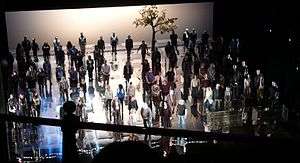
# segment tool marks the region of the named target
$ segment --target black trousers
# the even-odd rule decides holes
[[[118,54],[117,53],[117,45],[112,45],[112,53]]]
[[[93,78],[93,69],[89,69],[88,72],[89,79],[92,80]]]
[[[44,97],[44,93],[45,85],[43,84],[39,84],[39,91],[41,96]]]
[[[150,121],[147,119],[143,119],[144,128],[145,127],[150,127]],[[147,142],[148,142],[148,137],[150,142],[151,138],[150,135],[146,134],[145,133],[144,141]]]
[[[142,63],[144,63],[146,57],[146,53],[142,53]]]
[[[38,61],[37,51],[35,49],[33,52],[33,56],[36,62],[37,61]]]
[[[127,49],[127,60],[130,60],[131,50],[132,49]]]
[[[112,99],[107,99],[106,102],[106,108],[109,113],[110,122],[112,120],[111,107],[111,105]]]

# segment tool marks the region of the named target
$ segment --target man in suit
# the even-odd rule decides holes
[[[117,56],[116,58],[117,52],[118,37],[114,34],[116,33],[113,33],[111,37],[111,41],[112,51],[112,61],[113,59],[113,54],[115,54],[114,59],[115,57],[115,61],[117,61]]]
[[[128,35],[128,37],[125,42],[125,46],[127,51],[127,60],[130,60],[130,57],[131,51],[133,47],[133,40],[132,40],[130,35]]]

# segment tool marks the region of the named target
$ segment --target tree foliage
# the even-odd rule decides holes
[[[136,20],[132,23],[135,24],[137,28],[138,27],[140,26],[143,27],[151,26],[152,30],[154,33],[159,32],[163,33],[171,31],[171,30],[176,28],[175,21],[179,18],[167,18],[167,10],[165,9],[161,10],[160,11],[156,5],[152,5],[150,6],[146,6],[142,9],[139,11],[140,17],[135,19]]]

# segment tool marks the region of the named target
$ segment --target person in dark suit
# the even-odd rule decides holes
[[[137,51],[137,54],[140,49],[141,51],[142,59],[142,63],[144,63],[146,56],[147,51],[148,53],[148,49],[147,45],[144,40],[143,40],[141,45],[139,47]]]
[[[30,58],[31,43],[30,42],[27,38],[27,36],[24,36],[24,40],[22,42],[22,46],[24,50],[26,58],[27,63],[28,62]]]
[[[111,40],[112,54],[112,61],[113,59],[113,54],[115,54],[114,59],[116,62],[117,60],[117,56],[116,58],[117,52],[118,37],[114,34],[116,33],[113,33],[110,39]]]
[[[188,50],[189,44],[189,42],[190,38],[189,40],[190,34],[188,30],[188,28],[186,28],[185,32],[183,34],[184,48],[184,52],[185,52],[187,48]]]
[[[32,47],[34,60],[36,63],[38,60],[37,51],[39,50],[39,46],[36,42],[35,38],[33,38],[31,46]]]
[[[126,93],[127,91],[127,87],[130,80],[131,76],[133,73],[133,69],[131,64],[129,60],[126,62],[126,66],[125,64],[123,71],[123,75],[126,81]]]
[[[178,36],[173,29],[172,32],[170,36],[171,44],[175,51],[176,50],[177,51],[177,55],[179,55],[179,52],[177,46],[178,46],[177,43]]]
[[[193,28],[191,35],[190,33],[191,46],[190,44],[191,48],[193,48],[194,50],[197,40],[197,33],[195,29]]]
[[[44,60],[48,59],[49,61],[50,53],[50,45],[46,42],[45,41],[42,47],[43,54]]]
[[[87,67],[89,79],[90,83],[93,79],[93,75],[94,65],[94,61],[89,54],[88,59],[86,62],[87,63]]]
[[[97,45],[100,51],[100,55],[102,52],[102,55],[104,55],[105,43],[102,36],[99,37],[101,38],[97,41]]]
[[[125,46],[127,51],[127,60],[130,60],[130,57],[131,51],[133,47],[133,40],[132,40],[130,35],[128,35],[128,37],[125,42]]]
[[[83,55],[85,55],[86,49],[86,43],[87,45],[86,37],[82,34],[84,33],[80,33],[79,41],[80,51],[81,51]]]
[[[209,35],[206,30],[205,32],[204,30],[204,34],[203,32],[201,39],[203,44],[207,45],[208,43]]]

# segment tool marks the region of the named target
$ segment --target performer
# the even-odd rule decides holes
[[[93,75],[94,65],[94,61],[91,57],[89,54],[87,62],[87,67],[89,79],[89,81],[92,81],[93,79]]]
[[[142,63],[144,63],[146,56],[147,52],[148,54],[148,49],[147,45],[144,40],[143,40],[141,45],[139,47],[137,51],[138,54],[139,50],[141,50],[142,59]]]
[[[116,57],[117,53],[117,50],[118,38],[115,34],[114,32],[111,37],[111,41],[112,51],[112,61],[113,59],[114,58],[115,61],[117,61],[117,55]],[[113,57],[113,53],[114,54],[116,55]]]
[[[33,38],[31,48],[32,46],[34,61],[37,62],[38,62],[38,59],[37,52],[39,49],[39,45],[36,43],[35,38]]]
[[[84,33],[80,33],[79,42],[80,49],[83,55],[85,55],[86,49],[86,42],[87,44],[86,37],[82,34]]]
[[[133,40],[132,40],[130,35],[128,35],[128,37],[125,42],[125,46],[127,51],[127,60],[130,60],[131,51],[133,47]]]

